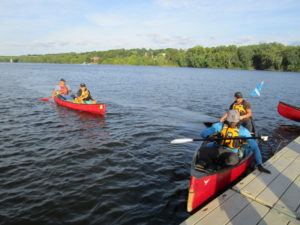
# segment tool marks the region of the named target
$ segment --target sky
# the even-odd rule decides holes
[[[34,54],[99,51],[124,48],[124,49],[141,48],[153,49],[170,48],[185,49],[198,46],[210,47],[224,45],[235,45],[239,46],[262,43],[277,42],[287,45],[300,45],[300,0],[0,0],[0,55],[12,56]]]

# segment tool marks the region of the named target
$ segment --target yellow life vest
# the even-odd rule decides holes
[[[239,129],[238,127],[232,128],[228,126],[229,125],[225,123],[220,133],[222,138],[237,137],[239,136]],[[227,147],[234,149],[236,149],[240,148],[242,143],[240,139],[231,139],[227,140],[221,140],[219,144],[222,146]]]
[[[244,115],[247,114],[246,110],[243,105],[244,104],[240,104],[234,103],[232,107],[232,109],[235,109],[239,111],[240,115]]]
[[[79,96],[83,99],[87,98],[89,96],[89,92],[87,88],[86,90],[82,91],[81,92],[81,96]]]

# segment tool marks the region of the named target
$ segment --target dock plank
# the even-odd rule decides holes
[[[256,198],[256,200],[268,206],[273,207],[283,194],[294,181],[300,173],[300,162],[296,159],[271,182]],[[300,155],[296,158],[300,159]]]
[[[292,161],[295,159],[292,157],[297,157],[298,154],[292,149],[288,147],[286,147],[284,148],[278,152],[266,162],[263,165],[270,170],[272,171],[270,172],[274,172],[277,174],[282,170],[285,168],[286,164],[281,164],[284,163],[279,160],[282,160],[282,157],[284,154],[285,162],[288,163],[288,161]],[[261,174],[257,169],[251,173],[245,178],[241,181],[236,184],[233,188],[235,190],[240,192],[241,190],[259,176]],[[279,171],[276,173],[276,169],[277,170]],[[274,166],[275,164],[275,168]]]
[[[288,225],[290,222],[290,220],[284,216],[282,216],[274,211],[270,210],[261,220],[258,224],[259,225]]]
[[[236,192],[232,197],[227,200],[221,205],[215,209],[201,220],[201,221],[197,222],[196,225],[213,225],[211,224],[218,225],[223,225],[227,223],[235,216],[247,206],[247,205],[253,201],[248,199]]]
[[[292,183],[286,191],[281,197],[278,202],[274,205],[274,209],[275,208],[291,216],[297,215],[296,216],[300,217],[299,213],[297,213],[297,210],[299,206],[300,202],[299,198],[300,194],[300,175],[297,175],[299,176],[295,179],[294,183]]]
[[[268,168],[271,172],[271,174],[260,173],[257,177],[244,187],[240,190],[238,190],[241,194],[246,195],[246,196],[255,200],[258,195],[275,179],[279,176],[282,171],[288,167],[297,156],[298,155],[293,155],[294,157],[289,158],[283,157],[283,156],[276,161],[270,166]],[[286,154],[291,154],[291,152],[286,152]],[[234,189],[237,190],[237,188]]]
[[[252,201],[235,217],[229,222],[225,224],[228,225],[235,225],[239,224],[246,225],[250,225],[257,224],[261,219],[263,217],[269,212],[269,208],[258,203],[254,201]],[[248,219],[251,218],[251,220]]]
[[[215,209],[221,205],[228,199],[232,197],[232,196],[237,193],[230,189],[224,193],[222,194],[212,201],[195,213],[182,223],[180,224],[183,225],[194,225],[203,218],[210,213]]]

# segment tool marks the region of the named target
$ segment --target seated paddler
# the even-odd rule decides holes
[[[201,136],[205,138],[216,134],[220,139],[224,138],[224,140],[221,140],[217,142],[210,143],[206,146],[200,150],[200,154],[199,158],[200,162],[204,162],[205,166],[210,167],[216,164],[216,163],[225,167],[232,166],[238,164],[240,159],[238,155],[239,151],[243,144],[243,141],[247,141],[251,149],[254,153],[258,165],[258,169],[262,172],[269,173],[271,172],[262,166],[262,158],[260,150],[256,142],[252,139],[225,139],[225,138],[238,137],[252,137],[250,133],[246,128],[239,124],[240,120],[240,115],[238,110],[229,110],[227,114],[227,118],[225,122],[215,123],[210,127],[201,132]]]
[[[77,93],[77,97],[74,102],[76,103],[87,104],[96,104],[96,102],[92,97],[89,90],[87,88],[85,84],[83,83],[81,83],[80,86],[80,88]]]
[[[65,100],[72,100],[74,99],[70,96],[71,90],[70,86],[66,84],[66,83],[65,79],[61,78],[58,85],[55,86],[55,91],[54,89],[52,97],[57,96],[62,99]]]

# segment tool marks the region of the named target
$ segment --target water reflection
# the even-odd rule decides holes
[[[76,111],[74,111],[60,107],[55,106],[59,120],[63,129],[64,133],[63,135],[67,141],[65,152],[72,152],[71,148],[72,149],[85,149],[87,150],[96,149],[111,135],[106,127],[106,121],[105,116]]]
[[[276,151],[280,150],[282,148],[299,136],[300,136],[300,126],[294,125],[280,125],[273,131],[275,135],[276,136],[278,137],[273,140],[274,142],[278,142]]]

